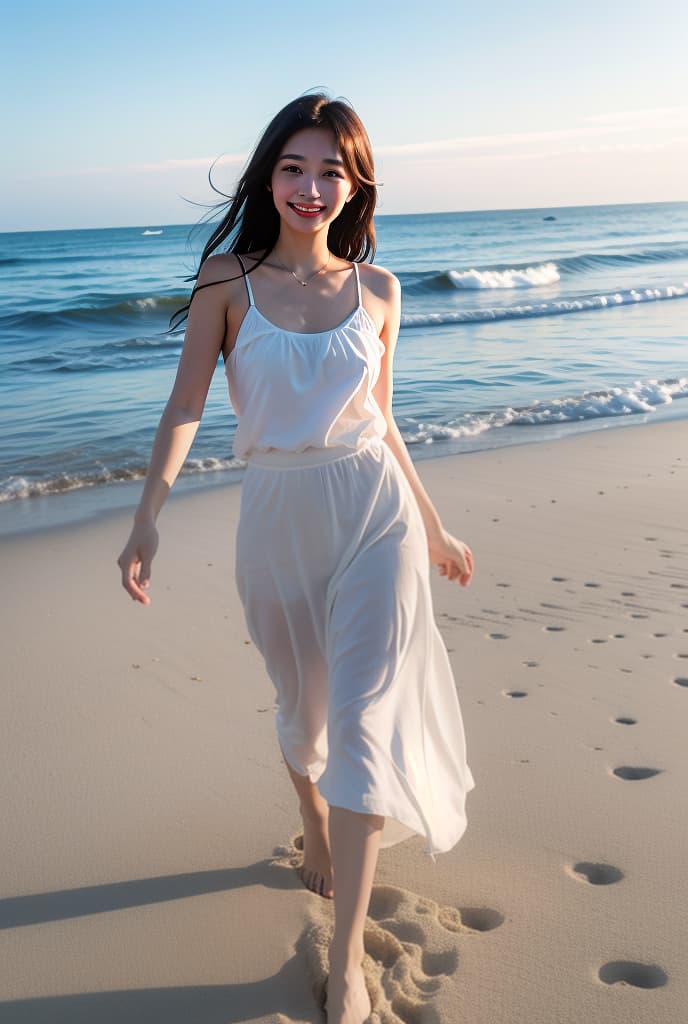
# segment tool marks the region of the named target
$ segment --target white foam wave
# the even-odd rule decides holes
[[[522,269],[488,270],[471,269],[467,271],[462,271],[449,270],[448,276],[454,286],[458,289],[504,289],[525,288],[546,285],[558,282],[560,278],[559,271],[554,261]]]
[[[79,474],[60,474],[44,480],[32,480],[19,476],[11,476],[0,483],[0,503],[26,498],[39,497],[107,484],[142,479],[146,473],[145,466],[111,469],[100,464],[98,471]],[[246,463],[232,456],[228,458],[210,458],[190,459],[185,462],[180,475],[243,469]]]
[[[627,304],[681,298],[688,295],[688,279],[680,284],[638,289],[633,288],[613,293],[576,297],[533,304],[496,307],[487,307],[482,309],[423,314],[402,314],[401,327],[418,327],[477,322],[487,322],[514,319],[568,314]]]
[[[581,395],[553,399],[548,402],[537,400],[527,407],[517,408],[509,407],[489,413],[468,413],[456,420],[443,424],[429,422],[407,423],[402,430],[404,440],[410,444],[430,444],[435,441],[474,437],[491,429],[510,426],[527,426],[587,420],[595,418],[623,416],[650,412],[679,398],[688,398],[688,377],[665,381],[636,381],[631,385],[585,392]]]
[[[184,469],[193,472],[207,472],[240,469],[245,468],[246,462],[233,457],[227,458],[206,457],[199,459],[188,459],[184,465]]]

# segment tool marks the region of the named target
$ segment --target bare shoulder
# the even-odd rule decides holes
[[[400,294],[401,288],[398,278],[392,273],[382,266],[366,263],[360,263],[359,268],[363,284],[377,297],[383,301],[390,301]]]
[[[205,310],[210,313],[217,313],[221,311],[226,314],[241,301],[241,290],[245,291],[242,269],[235,253],[220,253],[209,256],[201,266],[193,292],[193,303],[196,308]]]
[[[220,253],[209,256],[203,263],[198,276],[197,286],[221,283],[231,278],[239,278],[243,276],[241,266],[237,257],[234,253]]]
[[[399,328],[401,305],[401,287],[398,277],[383,267],[361,262],[359,266],[361,282],[365,290],[364,303],[382,341],[391,350],[394,344],[392,340]]]

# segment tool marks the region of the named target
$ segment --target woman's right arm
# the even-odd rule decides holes
[[[144,591],[149,585],[152,560],[158,547],[157,517],[184,463],[195,437],[202,415],[211,381],[224,340],[227,318],[227,288],[218,282],[217,287],[203,288],[194,295],[189,312],[183,347],[174,384],[157,429],[141,498],[134,516],[134,524],[129,538],[117,561],[122,573],[122,584],[131,597],[143,604],[150,604],[150,599]],[[203,265],[196,286],[227,279],[227,256],[209,258]]]

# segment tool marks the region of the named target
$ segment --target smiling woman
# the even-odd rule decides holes
[[[281,154],[278,168],[288,175],[293,174],[302,176],[309,173],[308,158],[304,155],[289,153]],[[340,158],[322,157],[321,163],[326,168],[333,165],[340,170],[325,169],[322,174],[323,179],[330,176],[335,180],[340,180],[348,182],[345,165]],[[327,208],[327,204],[323,205],[313,202],[309,204],[288,201],[288,205],[302,216],[311,217],[317,216]],[[315,182],[312,187],[316,192],[319,186]],[[304,189],[308,186],[302,182],[299,187]],[[288,162],[293,160],[299,162],[295,165]],[[345,201],[349,202],[352,197],[351,193]],[[313,181],[317,180],[317,170]],[[298,193],[306,196],[306,191]],[[274,196],[276,204],[278,197]]]
[[[310,128],[296,133],[290,141],[304,153],[281,153],[267,189],[273,193],[273,201],[279,214],[286,214],[289,209],[302,219],[334,221],[342,212],[344,204],[350,202],[356,194],[356,188],[343,160],[332,154],[336,152],[336,140],[332,132],[325,128]],[[304,287],[307,282],[299,281]]]
[[[362,1024],[372,1010],[362,971],[364,925],[379,848],[416,833],[424,837],[431,856],[454,847],[466,828],[465,800],[474,783],[467,761],[461,713],[446,648],[434,619],[429,573],[431,561],[442,575],[467,587],[474,569],[470,549],[446,531],[413,466],[392,414],[392,361],[400,324],[400,285],[394,274],[365,262],[376,246],[372,219],[377,193],[369,139],[357,115],[347,104],[316,93],[293,101],[272,121],[251,158],[225,216],[205,249],[188,309],[188,323],[176,381],[159,428],[135,524],[119,562],[123,584],[131,597],[145,604],[157,536],[155,520],[195,436],[219,353],[224,352],[231,400],[239,419],[233,453],[246,461],[236,539],[235,575],[248,629],[276,690],[278,739],[303,817],[303,884],[336,903],[327,998],[328,1024]],[[227,240],[229,252],[215,252]]]
[[[197,274],[191,279],[198,281],[205,261],[222,246],[235,253],[261,250],[262,255],[248,272],[255,271],[275,247],[280,231],[280,215],[287,201],[295,203],[308,198],[293,180],[282,188],[283,179],[298,179],[299,186],[314,188],[314,179],[304,182],[303,178],[313,172],[307,153],[310,133],[317,128],[332,135],[332,151],[323,155],[318,182],[333,182],[343,190],[339,182],[346,182],[351,190],[346,206],[322,219],[328,222],[327,242],[332,255],[345,260],[365,260],[374,258],[376,247],[373,214],[378,200],[371,144],[365,128],[355,111],[345,102],[331,101],[322,93],[293,100],[272,119],[251,155],[245,169],[237,182],[233,196],[215,207],[215,212],[224,211],[224,215],[209,239],[202,253]],[[216,281],[196,285],[189,303],[172,316],[171,329],[178,329],[185,320],[196,291]],[[320,219],[320,211],[313,208],[322,205],[313,194],[310,201],[301,204],[300,219]],[[298,148],[284,145],[305,127],[307,132],[299,135],[302,144]],[[269,193],[277,186],[278,191],[273,200]],[[286,191],[290,198],[278,205]]]

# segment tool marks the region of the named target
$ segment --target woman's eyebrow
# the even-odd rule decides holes
[[[306,157],[302,155],[288,153],[286,154],[282,154],[279,159],[292,159],[304,161]],[[335,158],[323,158],[322,162],[343,167],[344,163],[341,159]]]

